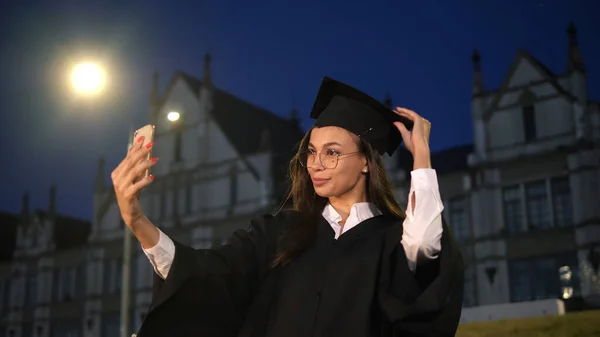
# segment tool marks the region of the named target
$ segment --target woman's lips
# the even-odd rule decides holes
[[[319,186],[326,184],[330,179],[316,178],[312,178],[312,181],[314,185]]]

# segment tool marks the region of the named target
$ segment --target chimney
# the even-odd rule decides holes
[[[211,86],[212,84],[211,67],[211,62],[212,58],[210,54],[211,53],[206,53],[204,59],[204,66],[203,81],[203,85]]]
[[[53,185],[50,187],[49,196],[49,204],[48,211],[51,216],[57,215],[56,214],[56,187],[57,186]]]
[[[29,215],[29,193],[25,192],[22,197],[22,199],[21,220],[24,225],[28,225]]]
[[[573,22],[571,22],[568,27],[567,32],[569,36],[569,72],[578,71],[582,73],[585,73],[585,68],[583,63],[583,59],[580,51],[577,39],[577,30]]]
[[[473,72],[473,79],[472,96],[479,96],[484,94],[485,90],[483,82],[481,64],[481,58],[479,53],[477,49],[474,49],[472,54]]]

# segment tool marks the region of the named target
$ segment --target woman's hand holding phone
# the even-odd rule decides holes
[[[138,137],[126,156],[111,174],[113,184],[119,209],[122,217],[125,223],[132,231],[145,248],[151,247],[158,242],[159,234],[155,227],[147,218],[142,211],[139,199],[139,192],[154,180],[154,176],[150,174],[144,174],[157,162],[157,158],[153,158],[149,156],[154,144],[153,142],[148,143],[144,142],[144,136]]]

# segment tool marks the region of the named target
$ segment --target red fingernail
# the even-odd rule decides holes
[[[145,146],[147,148],[145,149],[150,149],[154,144],[154,142],[152,142],[150,143]]]
[[[139,143],[143,141],[144,137],[145,136],[141,136],[137,139],[137,143]]]
[[[154,180],[155,176],[152,174],[151,174],[148,176],[150,180]]]
[[[150,158],[150,162],[152,163],[156,163],[158,159],[157,157],[152,157],[154,158]]]

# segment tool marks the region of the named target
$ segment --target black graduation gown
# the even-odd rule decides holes
[[[292,212],[283,212],[275,216],[267,215],[254,219],[247,231],[241,230],[234,233],[226,246],[208,250],[196,250],[175,242],[176,253],[166,281],[155,275],[153,297],[151,307],[138,333],[139,337],[169,336],[176,337],[198,336],[281,337],[310,336],[336,337],[405,336],[454,336],[461,315],[463,282],[463,266],[460,254],[445,224],[440,256],[432,262],[418,264],[415,274],[409,270],[404,250],[400,242],[402,235],[402,222],[384,214],[367,220],[334,239],[334,232],[324,218],[319,221],[315,243],[287,266],[270,269],[269,265],[281,248],[278,239],[298,215]]]

